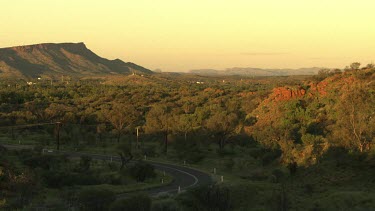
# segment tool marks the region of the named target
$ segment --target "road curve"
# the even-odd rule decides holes
[[[210,175],[201,171],[184,166],[180,166],[172,164],[169,164],[152,161],[144,161],[149,163],[154,166],[154,168],[167,174],[171,175],[174,179],[171,183],[161,186],[145,190],[149,195],[154,196],[165,193],[174,194],[178,193],[179,189],[182,191],[195,186],[211,184],[213,181]],[[116,156],[103,155],[79,152],[63,151],[48,150],[44,149],[43,152],[48,153],[54,154],[59,153],[74,157],[84,156],[89,156],[94,159],[103,160],[107,160],[120,161],[120,158]],[[12,145],[2,145],[5,147],[11,149],[23,149],[32,148],[32,146]],[[118,197],[126,197],[127,193],[118,195]]]

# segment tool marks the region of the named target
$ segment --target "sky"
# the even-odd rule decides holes
[[[222,69],[235,67],[282,68],[317,67],[342,68],[356,61],[366,64],[375,61],[375,0],[202,0],[57,0],[0,0],[0,47],[6,47],[41,43],[84,42],[86,46],[100,56],[110,59],[120,59],[133,62],[153,70],[158,69],[165,71],[185,71],[193,69]]]

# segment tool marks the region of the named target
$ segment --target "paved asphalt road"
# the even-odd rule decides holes
[[[167,193],[173,194],[177,193],[180,187],[181,192],[188,188],[197,186],[210,184],[213,182],[211,176],[208,174],[188,167],[162,163],[151,161],[145,161],[156,167],[154,168],[160,171],[164,171],[175,179],[170,183],[163,186],[153,188],[146,190],[151,196],[156,196],[160,194]],[[69,156],[80,156],[84,155],[92,157],[94,159],[103,160],[107,160],[120,161],[120,158],[116,156],[111,157],[113,156],[86,153],[78,152],[59,151],[59,153],[67,154]],[[32,148],[32,146],[20,145],[2,145],[9,149],[25,149]],[[57,153],[57,151],[53,150],[44,150],[44,153]],[[118,197],[126,197],[127,194],[122,194]]]

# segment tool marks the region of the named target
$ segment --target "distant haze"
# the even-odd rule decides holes
[[[189,73],[201,75],[206,76],[221,76],[225,75],[230,76],[228,75],[250,76],[280,76],[301,75],[313,75],[317,74],[319,70],[324,69],[324,68],[313,67],[311,68],[288,69],[269,69],[253,68],[247,67],[249,68],[241,68],[238,67],[234,68],[229,68],[224,70],[204,69],[190,70]]]
[[[187,1],[165,0],[158,1],[152,0],[123,1],[113,0],[108,1],[96,0],[67,0],[61,1],[39,0],[28,1],[24,0],[1,1],[0,24],[0,47],[16,46],[39,43],[85,42],[95,53],[111,60],[118,58],[124,61],[131,61],[152,70],[159,69],[166,71],[185,71],[204,68],[215,69],[224,69],[228,67],[285,68],[317,67],[342,68],[355,61],[365,64],[375,61],[375,30],[372,23],[375,18],[375,1],[371,0],[317,0],[311,1],[289,0],[270,0],[260,1],[238,0],[234,1],[214,0],[193,0]]]

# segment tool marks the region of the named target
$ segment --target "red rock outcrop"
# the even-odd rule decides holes
[[[269,98],[270,100],[275,101],[285,101],[302,97],[306,94],[306,90],[300,87],[293,89],[286,87],[277,87],[279,88],[274,88],[272,93]]]

